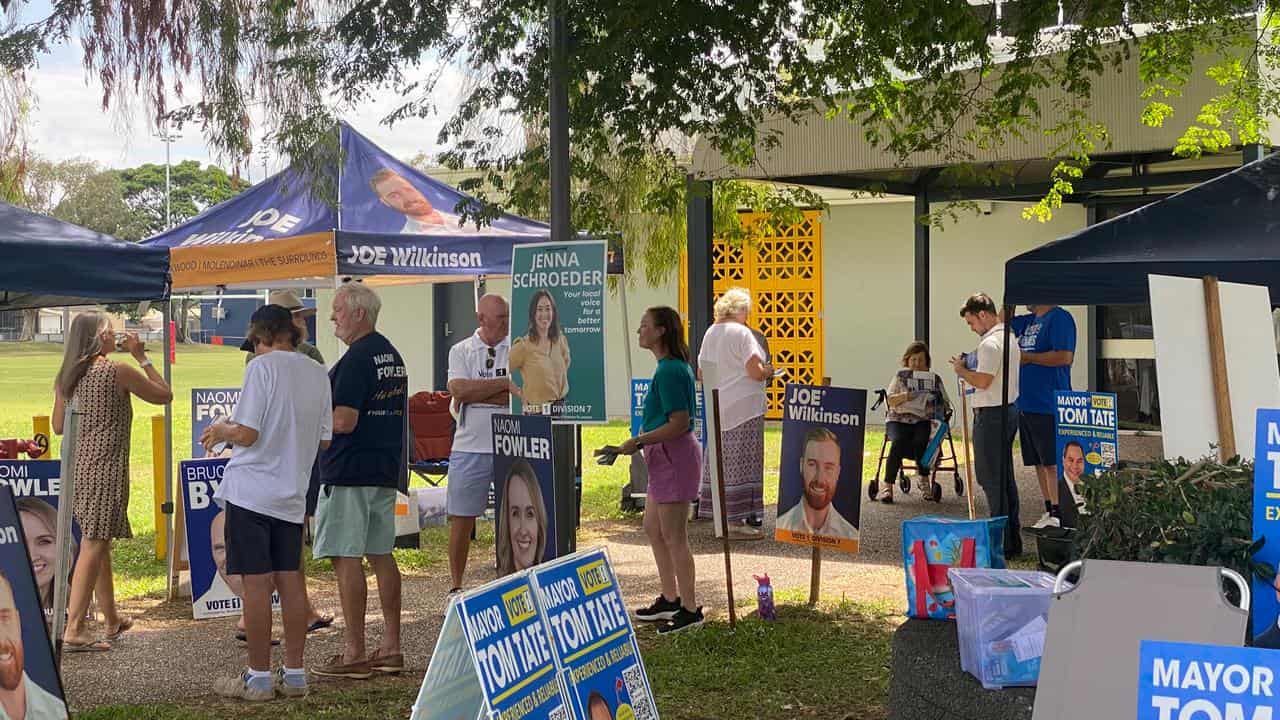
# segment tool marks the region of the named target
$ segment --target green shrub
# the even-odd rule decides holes
[[[1253,463],[1235,458],[1224,464],[1209,460],[1194,462],[1124,463],[1098,477],[1087,478],[1082,487],[1089,514],[1080,517],[1076,548],[1081,558],[1223,566],[1241,573],[1247,580],[1254,572],[1270,579],[1272,570],[1251,560],[1258,547],[1252,540]]]

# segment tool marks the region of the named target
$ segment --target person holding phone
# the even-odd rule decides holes
[[[145,346],[135,333],[128,333],[121,344],[137,363],[139,370],[108,358],[118,341],[105,313],[88,311],[75,316],[65,341],[63,361],[55,380],[55,403],[52,416],[52,431],[62,435],[68,407],[74,406],[80,422],[76,446],[74,516],[82,531],[81,552],[73,572],[68,605],[68,619],[63,640],[67,652],[102,651],[111,649],[110,643],[133,626],[133,620],[120,614],[116,605],[110,553],[112,539],[132,537],[128,516],[133,395],[157,406],[172,403],[173,391],[147,357]],[[105,640],[90,635],[85,623],[90,601],[95,595],[106,624]]]

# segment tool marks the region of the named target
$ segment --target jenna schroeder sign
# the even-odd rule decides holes
[[[580,241],[565,243],[531,243],[513,247],[511,314],[512,341],[508,367],[521,392],[512,395],[512,414],[550,415],[556,423],[601,423],[607,421],[605,401],[605,315],[606,245],[605,241]]]

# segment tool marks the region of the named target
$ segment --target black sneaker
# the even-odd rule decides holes
[[[694,611],[690,611],[681,607],[670,621],[660,626],[657,630],[659,634],[665,634],[674,633],[693,628],[697,628],[702,626],[704,621],[704,617],[701,606]]]
[[[762,527],[763,523],[763,519],[759,516],[754,514],[751,514],[746,521],[747,524],[753,527]]]
[[[672,601],[666,600],[663,595],[659,595],[651,606],[635,609],[634,614],[638,620],[646,622],[668,621],[672,619],[682,607],[679,598]]]

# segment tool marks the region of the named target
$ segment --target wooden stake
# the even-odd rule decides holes
[[[721,438],[717,436],[715,444],[716,467],[715,480],[719,506],[718,519],[724,529],[722,541],[725,565],[726,585],[730,629],[734,628],[736,624],[736,613],[731,562],[731,551],[727,518],[727,511],[723,473],[723,458]],[[712,389],[711,408],[714,420],[714,426],[718,434],[720,426],[720,414],[719,389]]]
[[[976,520],[976,514],[974,494],[974,477],[972,457],[972,451],[970,443],[970,424],[964,380],[960,380],[958,385],[959,389],[962,420],[962,439],[965,456],[965,466],[966,472],[965,481],[969,520]]]
[[[1221,461],[1225,462],[1236,455],[1236,450],[1229,385],[1226,363],[1222,314],[1218,279],[1214,276],[1204,276],[1203,284],[1208,334],[1212,380],[1219,440],[1218,444]]]
[[[810,592],[808,604],[813,607],[817,604],[820,592],[821,560],[821,547],[817,545],[812,546],[811,563],[811,573]],[[822,378],[822,386],[829,386],[832,379],[828,376]]]

